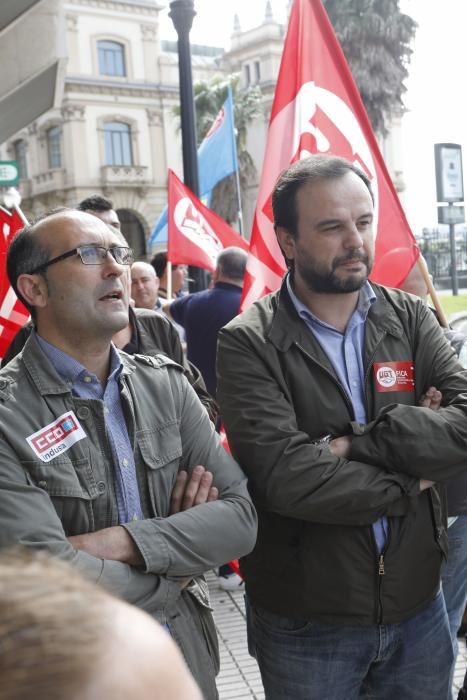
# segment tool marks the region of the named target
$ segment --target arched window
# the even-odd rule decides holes
[[[27,143],[23,138],[14,142],[14,157],[17,163],[19,174],[20,179],[28,179],[27,156],[26,157],[27,150]]]
[[[108,122],[104,124],[105,142],[105,165],[133,165],[133,160],[131,142],[131,127],[127,124],[119,122]]]
[[[126,72],[124,51],[124,47],[122,44],[112,41],[103,40],[97,42],[98,52],[99,71],[100,75],[118,76],[122,77],[126,76]]]
[[[49,169],[55,169],[63,167],[62,166],[60,135],[60,126],[52,126],[46,132],[48,163]]]

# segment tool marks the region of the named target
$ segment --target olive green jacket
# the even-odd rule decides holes
[[[45,549],[52,555],[71,562],[88,578],[103,585],[126,600],[151,613],[162,623],[167,622],[185,654],[185,658],[207,698],[215,698],[214,675],[217,665],[215,635],[212,620],[198,587],[194,592],[201,605],[187,592],[182,593],[177,578],[199,577],[209,569],[249,552],[255,543],[256,518],[242,471],[223,448],[206,413],[183,374],[182,368],[164,356],[153,358],[121,354],[123,365],[120,384],[122,405],[134,454],[144,519],[125,524],[145,561],[141,570],[116,561],[102,560],[73,548],[66,537],[118,525],[118,516],[111,453],[105,430],[103,402],[73,397],[69,386],[57,374],[32,335],[20,354],[0,371],[0,546],[24,545],[30,548]],[[213,472],[220,499],[169,516],[171,494],[179,469],[190,471],[200,463]],[[26,439],[72,410],[86,436],[47,462],[39,458]]]
[[[331,624],[355,624],[396,623],[425,608],[439,589],[439,569],[447,547],[442,506],[443,488],[419,492],[420,477],[443,482],[467,469],[467,377],[430,310],[413,296],[373,285],[377,298],[370,308],[365,325],[364,360],[365,399],[368,425],[355,423],[352,404],[320,344],[299,317],[284,285],[280,291],[263,298],[221,330],[218,351],[218,399],[232,452],[246,472],[259,519],[258,542],[253,552],[243,560],[247,591],[254,604],[281,615]],[[312,443],[325,435],[354,435],[349,459],[335,457],[327,446]],[[381,386],[374,376],[379,366],[395,362],[388,370],[413,372],[414,384]],[[381,516],[389,516],[390,536],[382,562],[375,546],[372,524]],[[421,395],[431,384],[441,390],[444,398],[439,412],[417,406]]]

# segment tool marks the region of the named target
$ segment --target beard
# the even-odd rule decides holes
[[[309,290],[314,293],[327,294],[345,294],[357,291],[365,284],[372,269],[372,261],[367,253],[355,252],[350,251],[347,255],[334,258],[330,269],[308,260],[304,263],[296,259],[294,260],[296,270]],[[344,278],[340,278],[336,273],[336,268],[349,261],[357,261],[363,263],[366,269],[365,273],[358,273],[350,274]]]

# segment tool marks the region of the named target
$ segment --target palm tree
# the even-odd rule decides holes
[[[252,159],[246,148],[247,132],[248,125],[257,117],[263,115],[263,108],[261,92],[258,86],[250,86],[246,88],[240,88],[240,74],[232,74],[226,77],[222,76],[215,76],[209,80],[198,81],[194,85],[194,97],[196,113],[196,124],[198,145],[201,143],[226,99],[229,85],[231,86],[234,109],[234,117],[240,185],[241,190],[256,176],[256,170]],[[234,222],[238,215],[238,203],[236,181],[235,174],[225,178],[214,188],[211,201],[211,208],[228,222]],[[180,111],[177,107],[175,112],[179,115]]]
[[[407,68],[412,51],[410,45],[415,33],[417,25],[413,19],[399,10],[399,0],[323,0],[326,10],[346,57],[375,131],[384,136],[387,132],[387,126],[393,116],[404,112],[403,95],[406,90],[404,81],[408,74]]]

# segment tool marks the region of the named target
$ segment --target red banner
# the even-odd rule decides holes
[[[0,358],[2,358],[16,333],[29,319],[29,313],[17,298],[9,283],[6,271],[6,259],[8,247],[17,231],[26,224],[16,209],[10,212],[0,207]]]
[[[225,247],[236,246],[248,251],[248,243],[219,216],[203,204],[178,178],[173,171],[169,170],[168,187],[168,259],[174,264],[186,264],[196,266],[211,271],[215,271],[217,256]]]
[[[281,171],[294,161],[316,153],[327,153],[344,157],[356,164],[370,177],[375,198],[375,222],[376,244],[374,268],[370,279],[389,286],[398,286],[405,278],[418,257],[418,250],[381,154],[369,120],[344,55],[320,0],[294,0],[291,13],[270,119],[265,155],[253,225],[242,308],[246,307],[263,295],[278,288],[286,268],[274,231],[271,204],[271,193]],[[395,248],[400,249],[400,254],[390,266],[385,264],[384,255]]]

